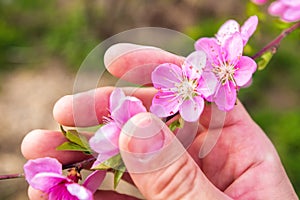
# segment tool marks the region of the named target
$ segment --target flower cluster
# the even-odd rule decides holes
[[[237,93],[240,88],[250,84],[252,76],[256,69],[256,63],[249,57],[243,55],[243,49],[256,28],[258,21],[257,16],[252,16],[241,27],[236,21],[232,20],[227,21],[219,30],[215,36],[211,38],[200,38],[195,44],[195,51],[190,54],[180,66],[170,63],[164,63],[159,65],[152,73],[152,82],[157,91],[152,100],[150,111],[161,118],[168,117],[179,113],[181,117],[184,121],[193,122],[198,121],[205,106],[205,101],[210,102],[214,102],[220,110],[229,111],[234,108],[237,98]],[[109,169],[115,170],[117,176],[116,183],[121,178],[120,174],[124,173],[124,166],[119,153],[119,138],[122,128],[127,121],[135,115],[139,113],[147,111],[141,100],[132,96],[126,96],[122,89],[117,88],[110,94],[109,109],[109,115],[104,118],[105,123],[97,131],[89,141],[82,141],[76,131],[62,131],[69,141],[65,144],[60,145],[58,150],[80,150],[86,153],[95,154],[98,158],[93,160],[92,170],[96,170],[86,179],[82,185],[77,184],[80,178],[80,170],[71,169],[66,177],[62,173],[62,165],[56,160],[52,158],[42,158],[28,161],[24,168],[28,183],[34,188],[47,193],[50,199],[91,200],[93,194],[101,183],[106,173],[104,170]],[[112,169],[111,166],[121,166],[122,169]]]
[[[33,160],[29,160],[24,166],[24,171],[26,175],[26,179],[31,186],[32,187],[45,193],[48,194],[48,200],[56,200],[60,199],[69,200],[93,200],[93,194],[96,190],[102,181],[104,177],[104,172],[100,171],[96,171],[89,176],[83,184],[82,186],[77,183],[81,177],[79,173],[74,169],[69,170],[69,173],[67,177],[62,174],[62,165],[57,160],[53,158],[46,157],[44,158],[40,158]]]
[[[252,35],[256,28],[258,20],[256,16],[253,16],[248,19],[241,28],[237,22],[233,20],[230,20],[223,24],[217,33],[215,38],[200,38],[195,45],[196,50],[201,50],[205,52],[208,57],[208,61],[204,70],[214,73],[215,77],[217,80],[217,84],[213,94],[207,99],[208,101],[215,102],[219,109],[225,111],[231,110],[236,102],[237,96],[237,91],[242,87],[248,86],[251,82],[252,74],[256,71],[257,66],[254,60],[249,57],[242,55],[243,49],[251,35]],[[211,77],[204,77],[207,80]]]
[[[269,7],[268,10],[271,15],[278,16],[282,19],[281,20],[288,22],[295,22],[300,20],[300,1],[298,0],[277,0],[273,2],[272,2]],[[267,2],[267,0],[252,0],[254,3],[259,4],[263,4]]]

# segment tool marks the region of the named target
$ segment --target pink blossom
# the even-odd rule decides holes
[[[264,4],[269,0],[252,0],[253,3],[260,5]]]
[[[96,188],[100,185],[104,178],[105,172],[101,171],[97,171],[92,174],[83,185],[92,186],[90,187],[86,187],[82,186],[77,183],[78,179],[73,176],[65,177],[62,173],[62,165],[57,160],[53,158],[46,157],[44,158],[40,158],[28,161],[24,166],[24,170],[27,182],[34,188],[38,190],[42,191],[48,194],[49,200],[56,200],[60,199],[69,200],[93,200],[92,192],[95,192]],[[97,182],[96,180],[92,185],[89,180],[93,179],[92,176],[97,177]]]
[[[219,43],[217,39],[213,38],[202,38],[197,41],[195,45],[196,50],[201,50],[207,53],[208,59],[205,70],[213,72],[218,81],[218,83],[214,94],[207,99],[214,102],[215,102],[219,109],[225,111],[231,110],[236,102],[237,96],[237,92],[240,87],[244,87],[251,81],[252,75],[255,71],[257,66],[254,60],[246,56],[242,56],[243,50],[243,37],[240,32],[236,32],[230,37],[221,43]]]
[[[224,45],[225,41],[233,35],[234,33],[239,32],[241,35],[243,41],[243,45],[245,46],[249,39],[257,28],[258,20],[257,16],[250,16],[245,22],[242,27],[234,20],[229,20],[227,21],[221,26],[216,35],[217,40],[219,41],[221,45]]]
[[[117,155],[119,152],[119,147],[118,142],[120,133],[123,126],[130,118],[137,114],[141,112],[146,112],[146,108],[145,108],[140,100],[135,97],[131,96],[125,96],[124,92],[119,88],[117,88],[111,93],[110,98],[110,109],[109,107],[110,114],[110,118],[106,118],[107,122],[104,126],[101,127],[89,141],[89,143],[92,149],[99,154],[97,160],[94,164],[94,166],[101,163],[106,160],[113,156]]]
[[[206,63],[206,56],[204,52],[198,51],[199,52],[194,52],[188,56],[181,67],[171,63],[165,63],[158,66],[152,73],[152,80],[154,87],[159,90],[155,96],[154,96],[150,110],[159,117],[167,117],[179,112],[183,119],[187,121],[197,121],[204,108],[204,98],[209,96],[213,93],[216,81],[213,74],[209,72],[207,73],[206,77],[210,77],[209,81],[205,81],[201,76]]]
[[[270,5],[268,10],[271,15],[278,16],[284,21],[289,22],[295,22],[299,20],[300,20],[300,0],[279,0],[275,1]]]

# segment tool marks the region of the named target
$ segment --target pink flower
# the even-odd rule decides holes
[[[244,47],[245,46],[249,39],[257,28],[258,20],[257,16],[252,16],[243,24],[242,28],[235,20],[229,20],[227,21],[221,26],[216,35],[217,40],[218,40],[221,45],[224,45],[225,41],[229,38],[235,33],[238,32],[241,34],[243,42]]]
[[[159,117],[167,117],[179,112],[183,119],[187,121],[197,121],[204,108],[204,98],[209,96],[213,93],[215,85],[213,73],[207,73],[206,77],[211,77],[210,81],[206,81],[201,76],[203,72],[202,70],[205,66],[206,60],[206,56],[204,52],[198,51],[199,52],[194,52],[188,56],[182,66],[182,67],[169,63],[165,63],[158,66],[152,73],[152,80],[154,87],[159,90],[155,96],[154,96],[150,110]]]
[[[110,98],[110,106],[109,110],[111,114],[110,118],[106,118],[107,122],[104,126],[101,127],[89,141],[90,146],[95,152],[99,153],[97,160],[94,164],[94,166],[99,164],[113,156],[117,155],[119,152],[119,147],[118,142],[120,133],[123,126],[130,118],[137,114],[142,112],[146,112],[146,108],[145,108],[140,100],[135,97],[129,96],[125,96],[124,92],[118,88],[111,93]]]
[[[103,180],[106,172],[101,171],[97,171],[92,174],[88,177],[86,182],[82,186],[76,183],[79,179],[73,176],[65,177],[62,173],[62,165],[57,160],[53,158],[46,157],[44,158],[40,158],[33,160],[29,160],[24,166],[24,170],[27,182],[34,188],[38,190],[42,191],[48,194],[49,200],[56,200],[60,199],[69,200],[93,200],[92,191],[94,193]],[[92,185],[89,180],[95,180],[95,177],[97,177],[97,182],[96,180]]]
[[[220,43],[214,38],[202,38],[197,41],[195,45],[196,50],[198,50],[206,52],[208,59],[205,70],[213,72],[218,81],[218,83],[214,94],[207,99],[214,102],[215,102],[219,109],[224,111],[228,111],[232,109],[236,101],[237,96],[237,92],[240,87],[245,87],[251,80],[252,75],[255,71],[257,66],[254,60],[246,56],[242,56],[243,50],[243,37],[240,32],[236,32],[230,37],[221,43]]]
[[[289,22],[295,22],[299,20],[300,20],[300,0],[277,0],[270,5],[268,10],[271,15],[278,16],[284,21]]]
[[[269,0],[252,0],[253,3],[260,5],[264,4]]]

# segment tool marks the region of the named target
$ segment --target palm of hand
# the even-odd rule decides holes
[[[205,130],[197,136],[196,140],[190,148],[189,151],[193,158],[210,181],[219,189],[229,196],[235,199],[276,199],[276,192],[283,190],[282,185],[290,185],[277,153],[272,144],[264,133],[251,118],[240,103],[234,110],[227,114],[225,121],[224,127],[216,127],[221,133],[216,144],[208,155],[201,159],[199,157],[199,148],[204,142],[205,135],[210,133]],[[202,119],[204,126],[208,124],[206,119]],[[279,195],[278,199],[285,199]],[[292,193],[286,193],[287,197]]]

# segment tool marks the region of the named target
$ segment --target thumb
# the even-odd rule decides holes
[[[154,115],[149,113],[141,113],[136,115],[132,118],[124,125],[120,136],[119,143],[121,155],[127,169],[136,185],[143,195],[148,199],[231,199],[216,188],[206,177],[194,161],[180,142],[162,121]]]

